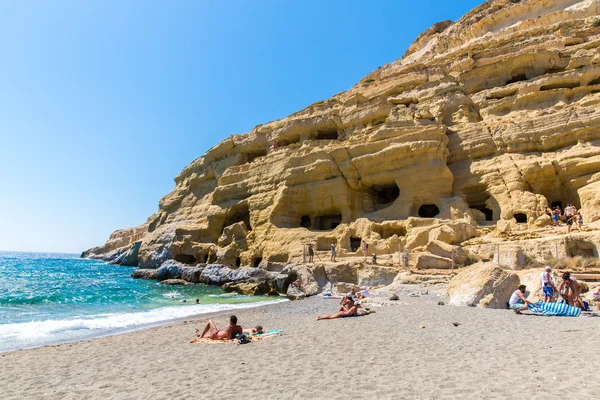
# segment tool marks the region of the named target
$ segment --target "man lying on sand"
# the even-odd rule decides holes
[[[324,319],[332,319],[348,317],[354,316],[358,315],[358,311],[361,307],[360,303],[358,302],[354,302],[353,306],[349,308],[342,306],[337,314],[326,316],[319,316],[317,317],[317,321]]]
[[[198,329],[196,329],[196,333],[197,337],[202,338],[208,338],[216,340],[230,340],[238,334],[243,334],[243,328],[237,324],[237,317],[233,315],[230,318],[230,322],[225,330],[219,330],[213,321],[209,320],[201,335]]]

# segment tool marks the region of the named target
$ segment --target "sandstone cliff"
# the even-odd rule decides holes
[[[138,262],[141,267],[156,268],[170,258],[185,264],[214,263],[279,271],[288,262],[302,262],[304,243],[315,243],[318,250],[327,250],[334,239],[340,256],[359,254],[361,238],[370,244],[369,250],[381,256],[409,249],[425,251],[428,258],[411,260],[422,267],[449,268],[446,245],[456,245],[483,233],[479,226],[498,227],[502,232],[532,229],[548,225],[551,219],[544,213],[549,205],[575,204],[588,223],[600,219],[600,0],[499,0],[486,2],[456,22],[443,21],[420,35],[400,60],[377,69],[347,91],[277,121],[257,126],[249,134],[231,136],[191,163],[175,178],[176,188],[159,202],[159,211],[139,227],[117,231],[104,246],[88,250],[83,256]],[[596,246],[599,240],[594,234],[584,239]],[[140,251],[130,248],[136,241]]]

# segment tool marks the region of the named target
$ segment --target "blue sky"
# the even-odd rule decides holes
[[[217,1],[74,0],[0,1],[0,250],[76,252],[104,243],[113,230],[138,225],[157,210],[159,199],[174,188],[174,177],[188,164],[229,134],[249,132],[256,125],[283,117],[348,88],[377,67],[400,58],[417,35],[437,21],[458,18],[483,1],[427,1],[293,0]]]

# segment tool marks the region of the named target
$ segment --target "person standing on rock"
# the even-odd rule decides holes
[[[309,263],[313,263],[314,262],[313,257],[314,259],[314,249],[312,244],[308,244],[308,261]]]
[[[368,245],[366,241],[364,240],[362,240],[362,250],[365,262],[368,254]]]
[[[336,245],[334,241],[332,239],[331,244],[331,261],[334,262],[336,261],[337,252],[336,251]]]
[[[554,295],[554,291],[557,291],[556,287],[553,282],[551,274],[550,274],[552,270],[550,266],[546,266],[545,271],[541,273],[540,278],[542,286],[544,297],[544,302],[551,302]]]

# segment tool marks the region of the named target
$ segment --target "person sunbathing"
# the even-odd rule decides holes
[[[238,334],[243,334],[243,328],[237,324],[237,317],[233,315],[230,318],[230,322],[225,330],[219,330],[213,321],[209,320],[201,335],[199,329],[196,329],[196,333],[197,337],[202,338],[208,338],[216,340],[230,340]]]
[[[317,317],[317,321],[325,319],[332,319],[349,317],[358,315],[358,311],[361,307],[360,303],[358,302],[354,302],[353,306],[349,308],[343,306],[341,307],[339,312],[333,315],[319,316]]]
[[[257,326],[253,328],[245,329],[243,331],[244,334],[261,334],[266,333],[261,325],[257,325]]]

